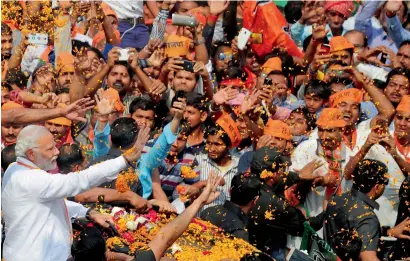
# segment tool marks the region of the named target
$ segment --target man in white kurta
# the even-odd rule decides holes
[[[5,224],[6,235],[3,250],[4,258],[8,261],[24,261],[28,260],[37,261],[66,261],[69,256],[72,237],[70,220],[72,216],[84,215],[84,211],[75,204],[67,204],[64,198],[74,196],[100,184],[115,179],[120,171],[127,167],[128,154],[126,159],[122,156],[93,166],[83,171],[64,175],[60,174],[52,175],[41,169],[49,169],[53,167],[49,162],[55,162],[58,151],[55,147],[53,137],[44,127],[31,125],[24,128],[19,135],[16,146],[17,162],[10,165],[5,174],[2,183],[2,206]],[[20,141],[29,135],[37,136],[38,142],[31,142],[34,144],[38,143],[38,147],[33,146],[25,152],[21,152],[21,147],[28,146]],[[39,168],[44,165],[43,155],[52,155],[52,160],[47,163],[47,167]],[[34,157],[30,157],[34,153],[39,153]],[[45,141],[44,136],[51,141]],[[44,149],[42,155],[39,149]],[[39,132],[43,134],[32,134]],[[37,164],[32,162],[38,160]],[[21,155],[25,153],[27,157]]]

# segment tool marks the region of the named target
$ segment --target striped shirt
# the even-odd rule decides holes
[[[230,200],[230,196],[229,191],[231,184],[232,179],[237,173],[237,169],[239,158],[233,156],[231,157],[232,161],[228,167],[221,167],[216,164],[213,160],[208,157],[208,154],[203,153],[196,156],[199,165],[200,175],[200,180],[207,180],[211,172],[215,172],[214,173],[224,177],[225,182],[224,186],[218,186],[216,190],[221,192],[220,196],[214,201],[210,204],[205,206],[201,209],[199,213],[205,209],[212,206],[223,205],[226,200]]]
[[[169,16],[169,12],[168,10],[160,9],[160,11],[154,21],[150,37],[150,39],[156,39],[154,38],[162,39],[163,41],[165,32],[167,22],[168,14]]]
[[[179,158],[177,163],[172,163],[167,159],[163,160],[158,168],[160,175],[161,182],[161,186],[167,196],[172,196],[175,189],[179,184],[183,183],[191,185],[199,181],[199,172],[198,163],[194,155],[189,153],[185,153]],[[198,177],[193,179],[188,179],[181,177],[181,166],[189,166],[197,173]]]

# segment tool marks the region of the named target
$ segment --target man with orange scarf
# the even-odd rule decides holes
[[[55,143],[56,143],[56,147],[59,148],[64,144],[69,143],[67,144],[73,143],[73,139],[71,135],[71,129],[72,121],[64,117],[61,117],[57,118],[46,121],[44,126],[53,134]]]
[[[338,185],[343,177],[343,171],[342,166],[346,158],[346,147],[343,141],[343,128],[347,125],[343,119],[343,114],[339,109],[333,108],[325,108],[322,112],[316,123],[318,127],[318,139],[305,141],[295,149],[291,157],[292,164],[290,170],[299,170],[306,166],[309,162],[316,160],[324,164],[314,172],[316,177],[313,182],[316,186],[313,190],[308,193],[306,198],[305,205],[306,212],[308,217],[313,217],[319,215],[323,210],[327,200],[331,198],[333,194],[337,194],[341,193],[341,186]]]

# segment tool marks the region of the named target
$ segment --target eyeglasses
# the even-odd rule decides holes
[[[223,61],[228,60],[232,60],[232,53],[219,53],[218,58],[218,60]]]

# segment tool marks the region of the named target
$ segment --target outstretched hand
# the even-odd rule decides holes
[[[209,176],[206,187],[205,187],[200,195],[196,200],[198,200],[201,204],[206,205],[211,203],[220,195],[220,191],[216,191],[216,187],[217,187],[220,181],[221,177],[212,172]]]
[[[80,115],[82,115],[87,111],[92,109],[94,104],[94,101],[89,98],[82,98],[62,109],[61,115],[73,121],[77,121],[86,122],[85,118]]]
[[[143,149],[150,136],[150,128],[147,126],[142,126],[144,127],[140,127],[137,139],[133,147],[127,151],[123,154],[124,158],[126,159],[128,163],[136,162],[140,157]]]

